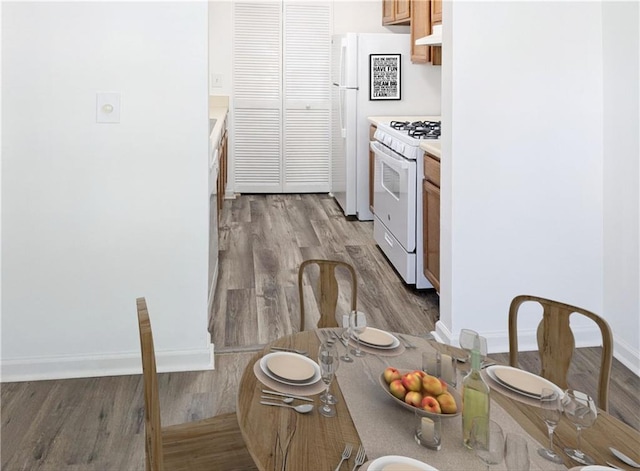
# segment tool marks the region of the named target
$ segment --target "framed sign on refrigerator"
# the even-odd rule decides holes
[[[401,100],[401,54],[369,54],[369,100]]]

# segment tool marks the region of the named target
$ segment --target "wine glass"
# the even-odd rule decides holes
[[[504,435],[502,429],[499,424],[487,417],[478,416],[473,419],[470,438],[473,448],[477,457],[486,464],[487,471],[491,470],[489,465],[501,463],[504,457],[505,446]]]
[[[505,441],[505,460],[506,466],[509,471],[529,471],[530,467],[530,462],[527,442],[523,436],[513,433],[507,433]]]
[[[565,448],[564,451],[573,460],[584,465],[592,465],[596,463],[592,458],[581,451],[581,430],[590,427],[595,421],[597,417],[597,409],[594,400],[587,394],[576,390],[568,389],[565,393],[563,400],[563,406],[565,415],[573,424],[576,428],[577,432],[577,444],[576,448]]]
[[[357,357],[362,357],[366,355],[366,353],[360,350],[360,336],[366,329],[367,324],[366,321],[366,317],[364,313],[359,311],[352,311],[350,315],[349,321],[350,329],[352,333],[356,338],[356,348],[350,352]]]
[[[339,364],[339,353],[334,343],[323,342],[319,347],[318,356],[318,362],[320,367],[321,377],[326,386],[326,390],[325,393],[328,398],[330,385],[333,380]],[[321,414],[327,417],[331,417],[335,416],[336,412],[329,401],[325,401],[323,406],[319,409]]]
[[[343,314],[343,328],[342,338],[344,339],[346,333],[346,342],[350,338],[352,334],[350,326],[350,314]],[[340,360],[347,363],[350,363],[354,361],[353,358],[349,356],[349,349],[347,346],[345,355],[340,356]]]
[[[553,434],[562,414],[562,410],[561,395],[555,390],[547,388],[543,388],[541,392],[540,401],[540,406],[543,419],[547,426],[549,438],[549,448],[538,448],[538,454],[547,460],[557,463],[563,463],[562,459],[557,453],[553,451]]]
[[[467,352],[466,358],[458,358],[458,361],[467,362],[473,349],[477,348],[482,357],[486,356],[488,351],[486,338],[479,335],[476,331],[469,329],[461,329],[459,337],[459,343],[461,348]]]

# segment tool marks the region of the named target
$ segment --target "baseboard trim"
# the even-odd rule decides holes
[[[139,352],[128,352],[120,354],[63,356],[36,357],[12,360],[2,360],[0,364],[0,382],[15,382],[62,379],[142,374],[141,357]],[[203,348],[175,351],[156,351],[157,372],[170,372],[210,370],[214,368],[214,355],[213,344]]]

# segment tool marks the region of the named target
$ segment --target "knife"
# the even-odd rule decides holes
[[[295,399],[311,402],[315,401],[311,398],[300,396],[288,394],[286,394],[274,391],[266,390],[262,390],[262,393],[284,397],[291,397]]]
[[[335,338],[339,340],[346,348],[348,348],[347,341],[341,336],[332,331],[331,332],[331,333],[334,337]]]

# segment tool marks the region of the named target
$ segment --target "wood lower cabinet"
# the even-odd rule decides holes
[[[440,291],[440,285],[439,281],[440,275],[440,161],[435,157],[425,152],[424,157],[424,176],[422,188],[423,216],[423,271],[425,276],[439,293]]]
[[[369,207],[372,213],[374,212],[373,200],[374,190],[374,181],[375,159],[375,153],[369,148]],[[376,125],[371,125],[369,133],[369,141],[374,141],[374,135],[377,129]]]
[[[217,194],[218,220],[220,220],[224,203],[224,198],[226,189],[227,181],[228,149],[228,136],[227,129],[225,128],[218,147],[219,167],[219,172],[217,182]]]
[[[383,25],[406,25],[410,24],[412,14],[411,9],[411,0],[382,0],[383,11],[382,13],[383,17],[382,19]]]

